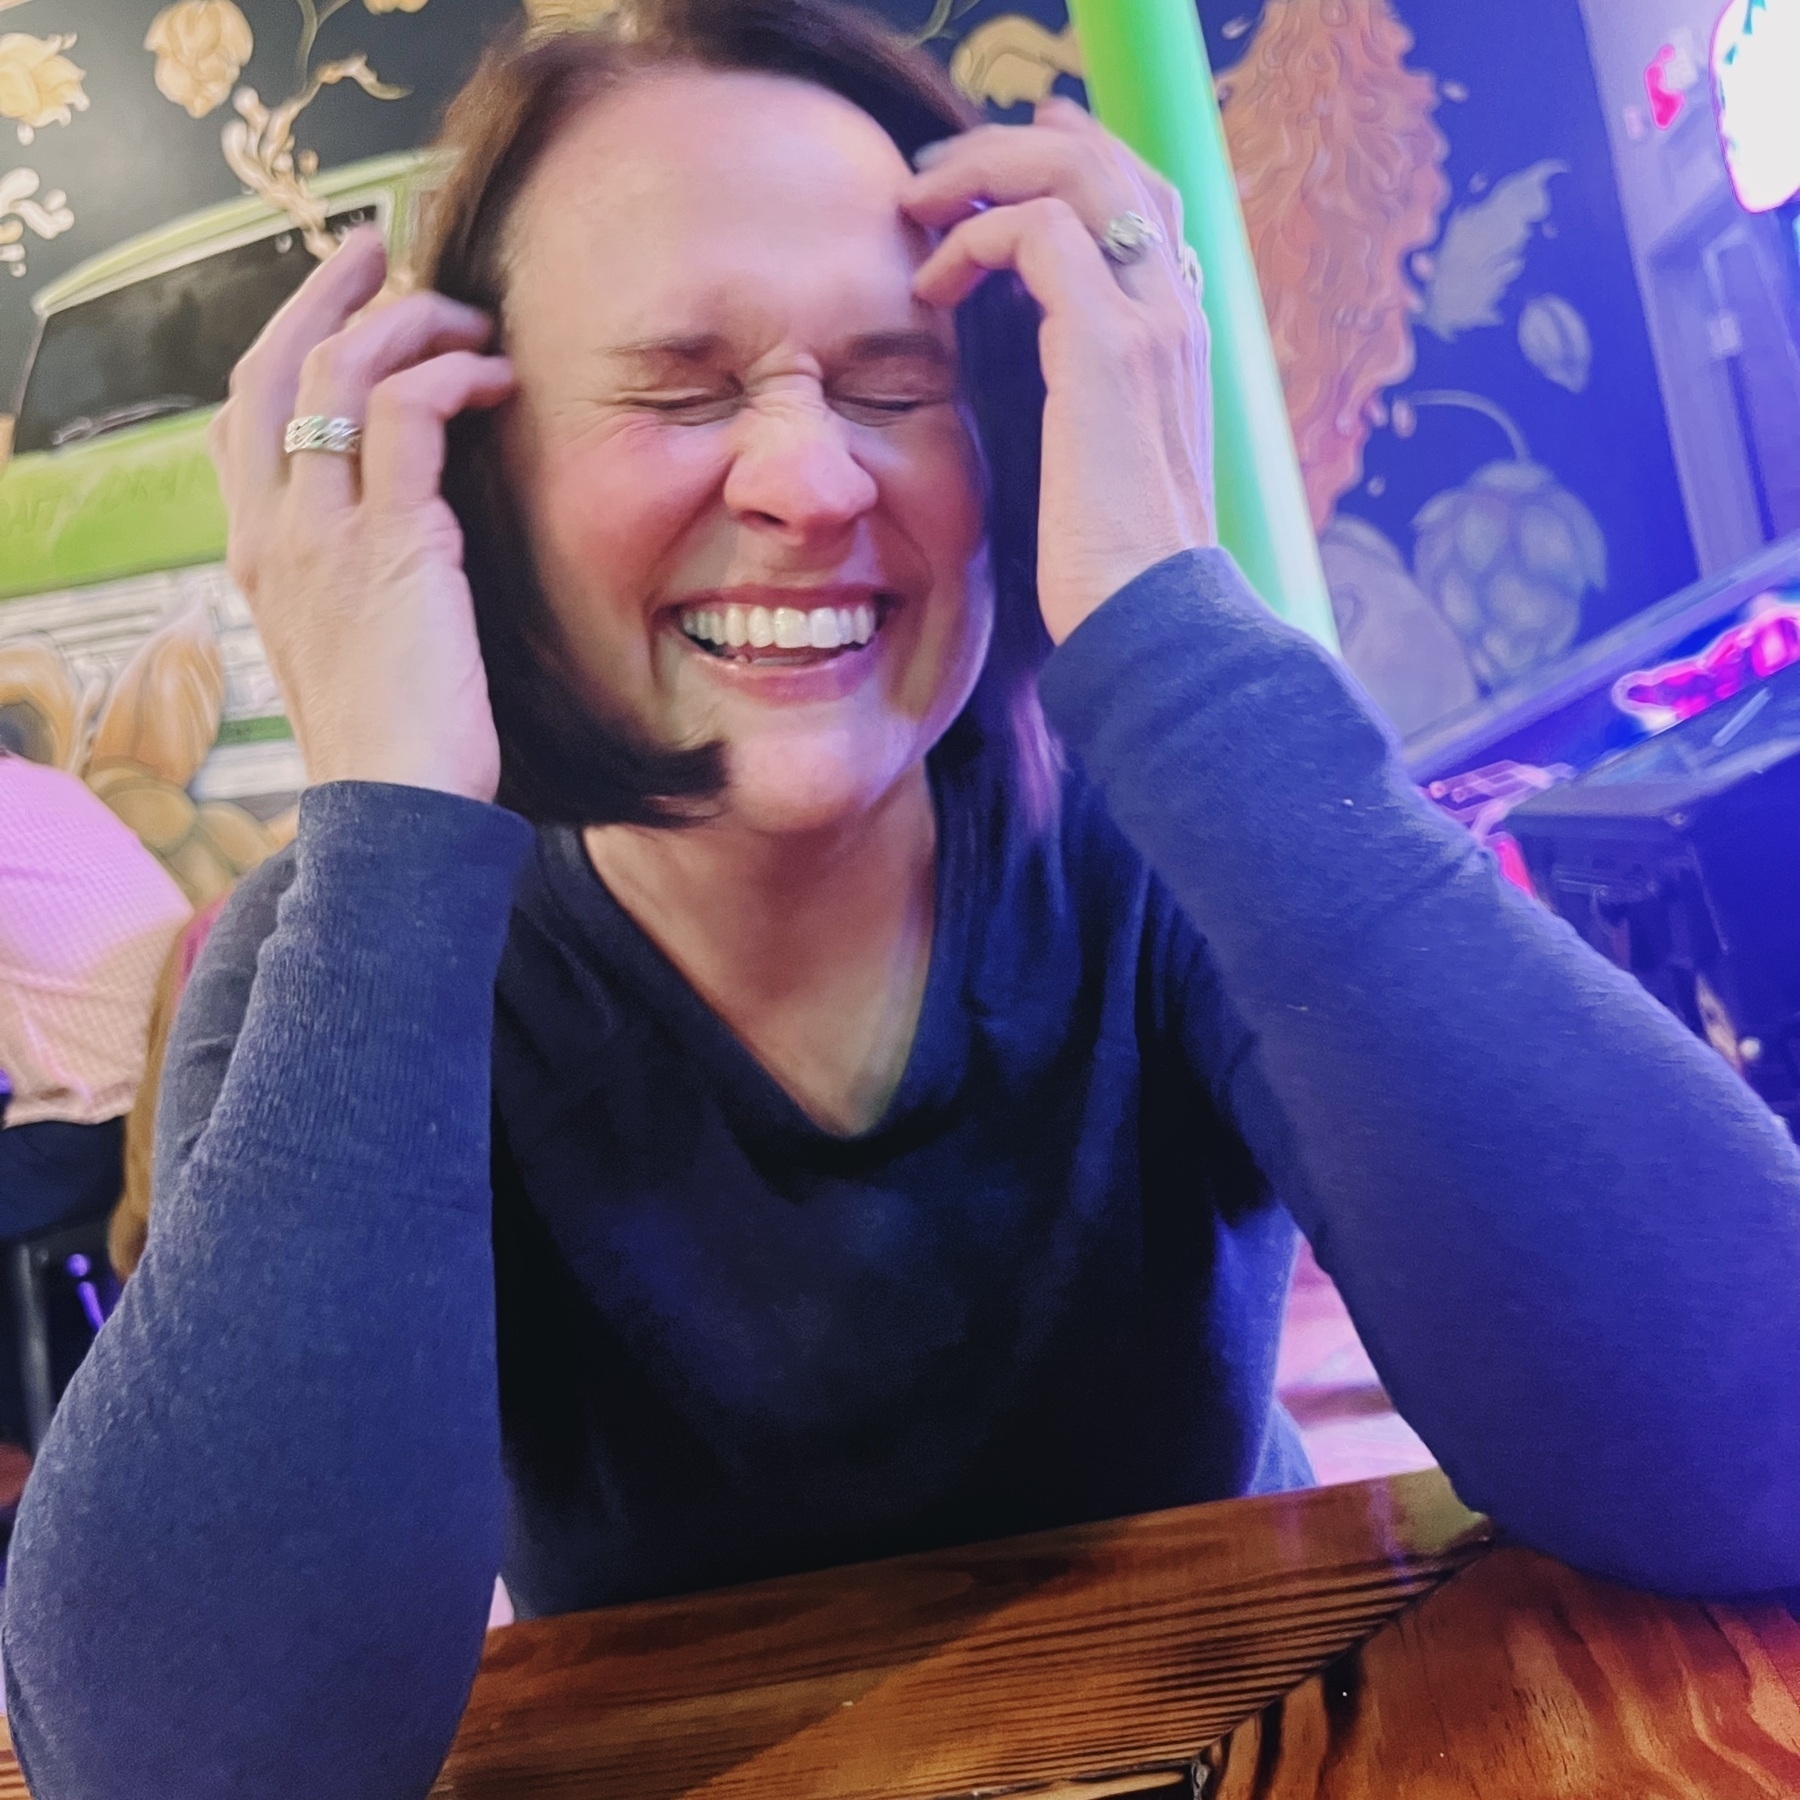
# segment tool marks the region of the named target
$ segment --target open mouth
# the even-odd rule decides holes
[[[697,648],[719,658],[738,662],[790,665],[831,659],[866,647],[877,636],[892,605],[887,596],[877,595],[851,604],[818,606],[809,608],[734,604],[681,609],[678,620],[680,630]]]

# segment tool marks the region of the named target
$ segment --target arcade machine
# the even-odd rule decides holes
[[[1620,731],[1646,736],[1513,810],[1506,822],[1537,895],[1711,1042],[1800,1136],[1800,603],[1800,541],[1791,536],[1713,588],[1721,602],[1758,587],[1746,610],[1715,620],[1690,652],[1618,676],[1605,693]],[[1756,384],[1744,380],[1746,341],[1726,360],[1765,537],[1776,538],[1800,504],[1800,219],[1800,0],[1732,0],[1718,24],[1712,58],[1722,146],[1736,198],[1755,222],[1764,269],[1719,265],[1721,317],[1753,321],[1767,355],[1794,381]],[[1689,621],[1705,609],[1702,592],[1689,598]]]

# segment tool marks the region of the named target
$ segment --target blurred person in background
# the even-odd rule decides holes
[[[174,881],[132,832],[74,775],[30,761],[0,716],[0,1063],[11,1089],[0,1124],[0,1243],[108,1210],[122,1190],[124,1122],[144,1073],[148,1021],[158,979],[191,909]],[[19,1437],[21,1412],[13,1360],[0,1352],[0,1437]]]

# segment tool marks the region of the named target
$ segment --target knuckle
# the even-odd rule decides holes
[[[338,333],[315,344],[306,354],[302,363],[301,382],[302,390],[309,393],[333,389],[343,384],[350,377],[349,356],[345,333]]]
[[[366,418],[369,423],[392,424],[406,412],[411,402],[412,371],[403,371],[386,377],[374,385],[368,396]]]
[[[1026,211],[1032,222],[1045,230],[1065,231],[1071,228],[1082,229],[1079,216],[1071,203],[1060,195],[1043,195],[1026,203]]]

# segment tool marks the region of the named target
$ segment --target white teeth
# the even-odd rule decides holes
[[[690,638],[720,647],[830,650],[868,644],[876,633],[879,617],[873,605],[864,602],[853,607],[825,607],[810,609],[731,606],[720,608],[685,609],[679,615],[679,629]]]

